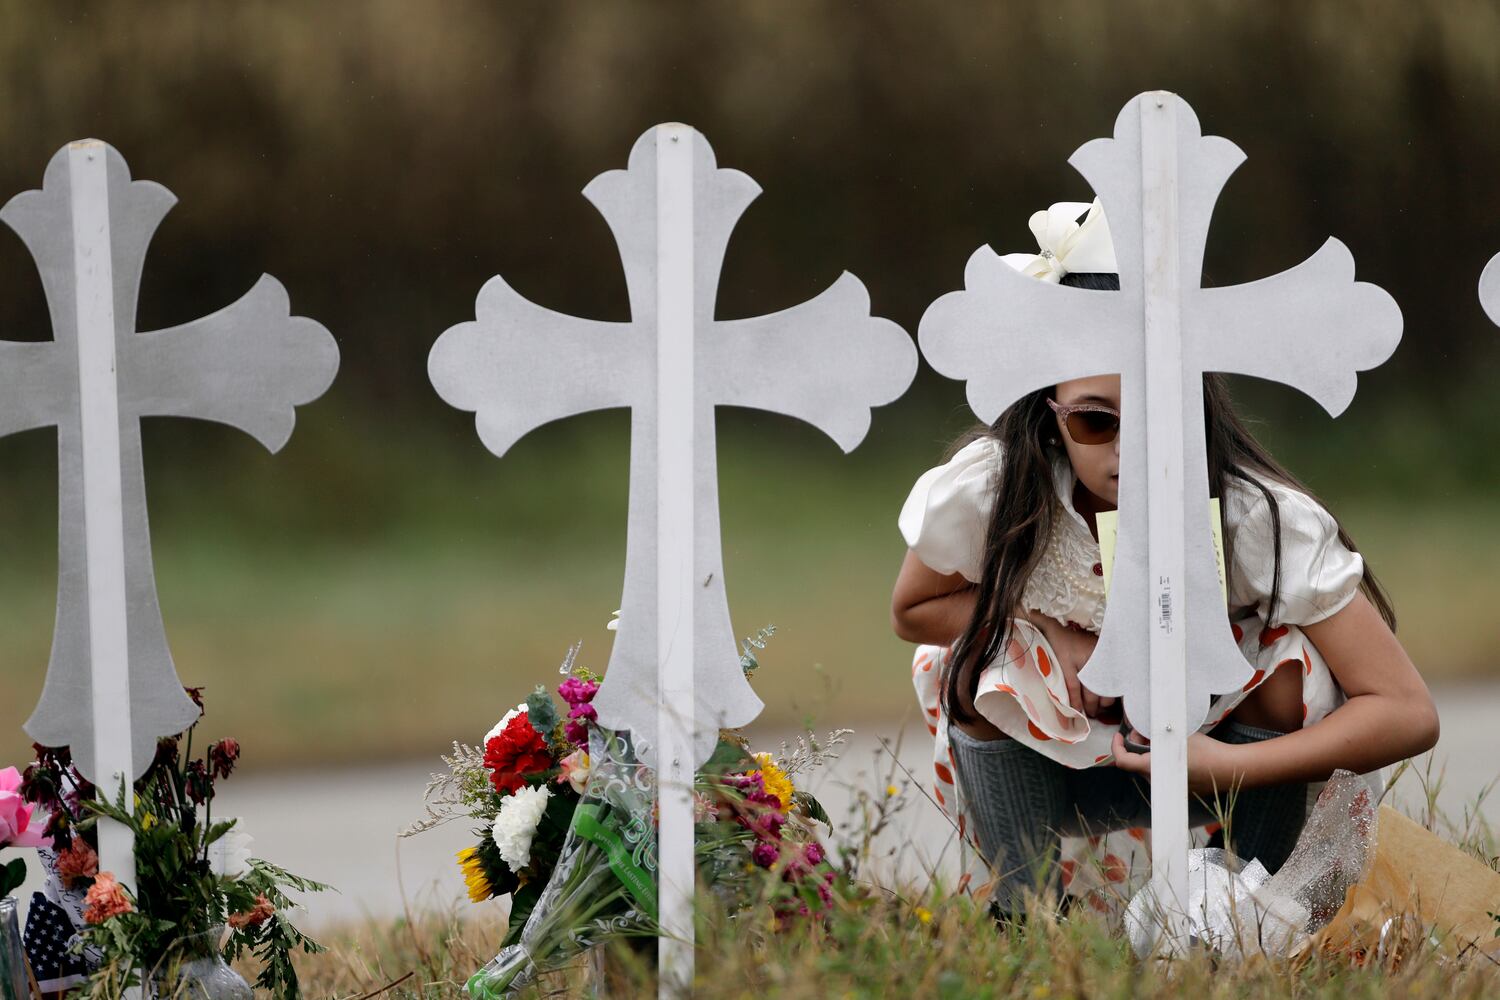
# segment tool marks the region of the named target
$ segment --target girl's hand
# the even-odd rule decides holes
[[[1243,783],[1243,776],[1238,765],[1237,747],[1217,740],[1203,733],[1194,733],[1187,740],[1188,788],[1190,793],[1201,794],[1228,793],[1233,786]],[[1139,753],[1128,750],[1120,733],[1116,732],[1113,738],[1114,765],[1120,769],[1150,778],[1151,752]]]
[[[1071,707],[1090,718],[1098,718],[1103,710],[1115,705],[1116,698],[1099,696],[1082,685],[1077,675],[1092,654],[1097,644],[1097,636],[1087,630],[1068,625],[1037,612],[1027,616],[1042,632],[1057,657],[1056,665],[1061,671],[1067,687]]]

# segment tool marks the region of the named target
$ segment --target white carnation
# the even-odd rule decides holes
[[[482,750],[488,745],[489,741],[502,733],[506,727],[515,716],[528,712],[528,705],[523,701],[514,709],[507,712],[496,725],[485,736],[480,748]]]
[[[552,793],[550,787],[544,786],[524,787],[504,799],[492,828],[492,836],[502,858],[513,872],[519,872],[530,864],[530,851],[535,834]]]

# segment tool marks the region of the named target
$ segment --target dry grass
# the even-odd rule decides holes
[[[372,922],[346,928],[328,938],[326,953],[298,959],[299,973],[308,997],[363,998],[385,988],[383,996],[432,998],[460,996],[465,980],[497,952],[505,929],[501,920],[454,913],[429,914],[391,922]]]
[[[753,914],[699,913],[696,995],[730,998],[920,997],[965,998],[1013,997],[1040,1000],[1191,998],[1206,1000],[1298,997],[1313,1000],[1398,997],[1413,1000],[1476,1000],[1500,995],[1500,963],[1474,950],[1446,951],[1417,927],[1388,959],[1361,966],[1337,955],[1318,956],[1296,965],[1259,959],[1241,963],[1225,962],[1202,950],[1174,962],[1138,960],[1118,928],[1088,908],[1078,907],[1059,920],[1054,909],[1035,900],[1024,925],[998,927],[985,909],[935,880],[901,892],[858,881],[821,927],[781,934]],[[505,927],[491,908],[482,917],[453,912],[349,927],[328,936],[328,952],[299,963],[309,996],[340,998],[435,998],[461,995],[463,982],[496,952]],[[650,942],[614,945],[600,964],[588,955],[541,979],[525,996],[655,996]],[[1402,768],[1391,779],[1420,786],[1412,811],[1415,819],[1493,866],[1500,866],[1496,836],[1477,816],[1477,802],[1460,817],[1444,816],[1436,805],[1441,776]],[[875,794],[862,796],[864,821],[834,837],[856,860],[856,873],[872,864],[873,833],[913,802]],[[607,990],[599,987],[600,965],[609,977]]]
[[[1500,968],[1479,957],[1458,963],[1429,948],[1416,953],[1397,968],[1358,968],[1337,959],[1316,959],[1297,969],[1263,960],[1229,967],[1202,953],[1167,965],[1137,960],[1122,937],[1091,912],[1058,920],[1036,913],[1023,929],[999,930],[985,911],[965,899],[934,891],[922,897],[886,896],[842,903],[822,934],[792,936],[715,913],[700,920],[696,993],[707,996],[812,998],[903,996],[953,998],[1010,997],[1047,998],[1323,998],[1392,997],[1475,1000],[1500,994]],[[356,927],[332,939],[329,952],[301,964],[309,996],[348,999],[373,995],[429,998],[458,996],[465,979],[491,955],[502,931],[498,924],[449,916]],[[650,966],[626,948],[609,959],[618,978],[613,996],[655,995]],[[587,996],[593,991],[588,961],[583,959],[544,978],[527,996]]]

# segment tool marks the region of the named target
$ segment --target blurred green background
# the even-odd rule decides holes
[[[1430,680],[1497,675],[1500,332],[1485,320],[1474,292],[1482,265],[1500,246],[1500,14],[1494,3],[1191,4],[618,3],[0,3],[0,199],[39,185],[47,158],[69,139],[97,135],[181,199],[152,244],[140,304],[141,330],[182,322],[235,300],[266,270],[288,286],[295,311],[319,319],[340,339],[344,366],[330,394],[300,412],[291,444],[275,458],[232,429],[159,419],[144,428],[157,580],[181,677],[208,687],[211,734],[239,736],[252,766],[431,756],[454,738],[474,741],[582,638],[585,662],[603,668],[623,567],[628,429],[623,412],[584,415],[537,431],[501,460],[481,448],[469,416],[443,406],[425,379],[425,353],[444,328],[472,317],[477,289],[496,272],[537,303],[588,317],[626,319],[625,283],[607,226],[578,192],[599,171],[622,166],[634,138],[657,121],[686,120],[709,136],[722,165],[745,170],[765,188],[731,239],[717,303],[723,318],[771,312],[814,296],[848,268],[869,286],[875,310],[913,331],[927,303],[961,284],[964,261],[977,246],[1031,250],[1027,215],[1053,201],[1091,197],[1065,160],[1080,143],[1109,133],[1120,106],[1142,89],[1172,88],[1249,156],[1223,192],[1208,243],[1206,281],[1228,285],[1295,265],[1334,233],[1353,249],[1361,277],[1391,290],[1407,316],[1403,344],[1336,422],[1289,389],[1242,380],[1236,389],[1267,443],[1334,506],[1395,595],[1406,644]],[[896,724],[907,711],[909,649],[888,630],[888,592],[903,550],[894,519],[909,484],[969,422],[961,387],[925,369],[904,399],[876,412],[868,440],[848,458],[814,429],[762,413],[720,411],[725,566],[736,630],[780,627],[756,680],[773,723]],[[42,688],[55,603],[56,441],[50,430],[0,439],[0,764],[25,758],[23,723]],[[20,240],[0,231],[0,338],[50,338],[40,282]]]

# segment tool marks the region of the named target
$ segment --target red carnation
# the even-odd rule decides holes
[[[527,712],[515,715],[501,733],[488,741],[485,748],[484,766],[490,773],[491,783],[500,794],[511,794],[524,785],[526,775],[548,770],[555,764],[548,750],[546,742],[530,723]]]

